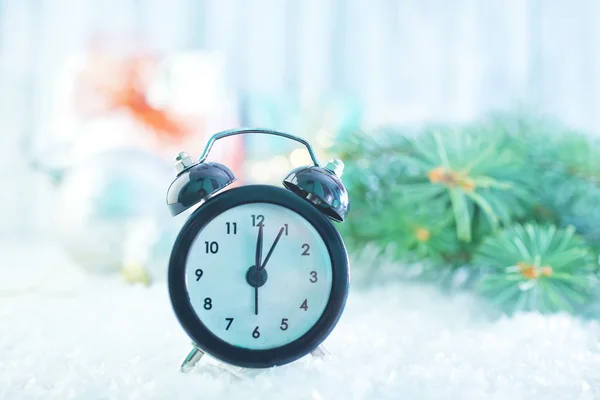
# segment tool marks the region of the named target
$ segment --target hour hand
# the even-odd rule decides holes
[[[260,268],[260,269],[264,269],[266,267],[267,263],[271,256],[283,233],[285,229],[283,226],[278,233],[278,234],[266,257]]]

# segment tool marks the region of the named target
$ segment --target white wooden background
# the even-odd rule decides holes
[[[0,0],[0,235],[29,235],[44,225],[46,208],[40,206],[48,187],[23,162],[40,143],[51,140],[52,96],[53,84],[67,57],[85,50],[91,38],[102,34],[117,39],[135,34],[157,51],[201,49],[221,51],[226,58],[228,82],[237,95],[251,93],[294,96],[313,96],[323,94],[359,96],[366,108],[366,128],[389,122],[416,123],[425,120],[470,120],[490,110],[525,108],[553,115],[572,125],[596,133],[600,131],[600,2],[596,0],[506,0],[502,1],[460,0],[49,0]]]

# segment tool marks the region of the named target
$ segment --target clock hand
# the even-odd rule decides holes
[[[263,240],[263,224],[260,222],[259,227],[255,257],[255,275],[259,271],[261,263],[262,256]],[[258,315],[258,286],[255,286],[254,294],[255,294],[254,298],[255,302],[255,315]]]
[[[255,289],[255,315],[258,315],[258,286],[257,286],[253,289]]]
[[[260,224],[259,225],[259,229],[256,248],[255,259],[255,265],[257,269],[260,268],[261,264],[262,255],[263,241],[263,227],[262,223]]]
[[[260,265],[260,269],[264,269],[274,250],[283,233],[285,229],[286,228],[282,227],[279,232],[265,259],[261,266]]]

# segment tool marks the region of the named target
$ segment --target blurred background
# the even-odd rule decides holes
[[[172,157],[182,149],[197,157],[208,137],[217,131],[242,126],[261,126],[291,131],[312,141],[321,159],[327,158],[330,147],[356,131],[369,133],[383,126],[417,126],[429,122],[460,123],[472,121],[490,112],[525,110],[552,116],[593,134],[600,129],[600,77],[594,72],[600,67],[599,26],[595,21],[600,5],[592,0],[579,2],[509,0],[495,5],[472,0],[455,1],[263,0],[82,1],[0,0],[0,183],[4,189],[0,201],[0,238],[56,240],[80,261],[100,257],[134,236],[132,250],[160,240],[170,220],[163,203],[165,191],[173,175]],[[230,165],[242,182],[278,182],[292,167],[307,163],[307,153],[291,142],[270,137],[246,137],[219,142],[210,157]],[[169,247],[172,236],[164,235],[163,250]]]
[[[148,398],[156,379],[171,399],[176,360],[187,340],[171,314],[164,283],[145,290],[121,283],[164,280],[172,242],[186,216],[170,217],[165,202],[166,189],[175,176],[173,157],[182,150],[197,158],[211,134],[245,125],[285,130],[309,139],[322,162],[335,155],[347,162],[343,180],[350,189],[352,209],[345,224],[338,225],[352,254],[354,280],[348,310],[331,343],[340,363],[314,370],[332,399],[340,396],[328,379],[356,397],[380,398],[379,386],[390,388],[390,399],[413,384],[417,399],[430,387],[435,398],[481,398],[511,379],[527,398],[572,398],[576,387],[600,397],[598,324],[586,326],[562,314],[558,318],[528,314],[494,321],[495,312],[485,311],[480,337],[470,320],[485,304],[470,297],[446,296],[450,288],[478,288],[507,311],[588,313],[599,320],[600,184],[600,134],[600,1],[506,0],[499,2],[469,0],[0,0],[0,319],[11,328],[0,333],[0,398],[19,398],[22,388],[29,390],[27,398]],[[231,167],[241,183],[279,183],[290,169],[310,162],[305,149],[281,138],[249,135],[218,141],[209,157]],[[404,278],[423,277],[443,284],[434,291],[415,284],[361,293],[356,277],[386,263]],[[193,378],[180,388],[194,384],[203,394],[211,381]],[[302,379],[302,398],[322,398]],[[290,391],[298,387],[296,369],[280,369],[290,375]],[[379,382],[368,391],[353,390],[370,379]],[[510,385],[502,398],[520,398]],[[360,356],[366,360],[363,370],[355,367]],[[246,396],[256,388],[239,386]],[[148,348],[163,352],[148,358]],[[463,379],[448,371],[462,370]]]

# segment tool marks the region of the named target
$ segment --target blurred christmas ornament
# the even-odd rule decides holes
[[[151,84],[159,67],[159,58],[146,54],[131,54],[124,56],[112,56],[106,53],[96,52],[91,55],[79,77],[75,99],[75,105],[79,112],[87,116],[107,113],[120,110],[124,110],[143,126],[147,127],[160,141],[180,141],[192,132],[192,123],[186,121],[172,110],[153,103],[150,99],[149,93]],[[196,130],[201,121],[195,121]]]
[[[172,167],[156,156],[137,149],[117,149],[98,154],[65,169],[58,182],[58,198],[55,224],[60,242],[69,255],[80,265],[90,271],[101,273],[116,273],[120,271],[128,281],[145,283],[165,277],[169,251],[176,233],[176,225],[164,207],[164,192],[172,177]]]
[[[57,79],[53,102],[56,107],[51,131],[38,146],[43,155],[37,158],[38,169],[48,171],[56,185],[57,209],[46,206],[55,215],[59,241],[73,259],[90,271],[120,273],[127,281],[148,283],[164,276],[167,259],[180,219],[173,220],[164,206],[165,191],[172,179],[172,157],[183,149],[201,148],[205,133],[238,126],[236,105],[227,90],[223,57],[216,53],[200,51],[163,54],[148,52],[143,44],[133,43],[129,46],[111,42],[98,37],[90,46],[90,51],[82,56],[70,57]],[[220,162],[233,166],[239,178],[244,154],[241,140],[228,142],[227,148],[216,145],[213,154]]]
[[[238,126],[237,105],[228,91],[224,74],[224,59],[218,53],[198,51],[169,54],[157,54],[145,51],[139,46],[126,52],[120,52],[104,45],[93,43],[90,52],[82,58],[73,58],[70,69],[65,69],[65,78],[59,86],[57,103],[64,106],[64,115],[57,116],[57,129],[65,142],[71,142],[75,152],[92,153],[98,150],[125,146],[144,148],[169,160],[182,149],[198,146],[206,139],[205,134]],[[240,167],[245,159],[242,138],[235,138],[227,144],[226,150],[219,145],[215,146],[214,156],[236,169],[239,180],[244,178]]]

